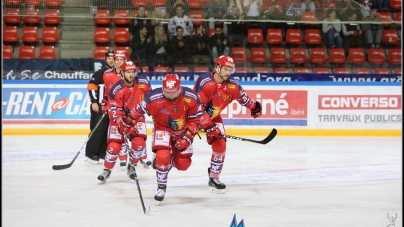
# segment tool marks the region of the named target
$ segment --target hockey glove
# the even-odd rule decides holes
[[[103,114],[108,115],[108,105],[107,100],[103,99],[101,103],[102,111]]]
[[[186,150],[191,145],[193,141],[193,137],[189,134],[183,134],[183,135],[177,138],[175,144],[175,148],[178,150],[176,151],[182,152]]]
[[[122,135],[125,131],[125,133],[129,132],[129,130],[132,126],[132,122],[125,116],[123,117],[118,119],[117,121],[119,129],[119,133]]]
[[[135,127],[133,126],[130,127],[130,128],[126,130],[126,136],[131,142],[133,138],[138,136],[138,132],[139,133]]]
[[[262,108],[260,102],[256,101],[255,103],[255,107],[252,109],[251,110],[251,116],[254,118],[260,117],[262,113]]]
[[[219,140],[223,137],[223,135],[217,124],[212,125],[214,126],[206,127],[205,130],[207,134],[207,136],[206,134],[208,144],[211,145],[214,141]]]

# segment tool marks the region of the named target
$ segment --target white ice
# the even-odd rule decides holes
[[[402,226],[403,221],[402,202],[402,143],[400,137],[278,137],[266,145],[227,139],[227,154],[220,180],[227,185],[226,194],[214,194],[209,192],[207,171],[212,151],[204,139],[195,138],[193,162],[190,168],[185,172],[172,169],[169,174],[167,192],[164,201],[158,207],[153,197],[157,187],[154,169],[137,168],[141,190],[146,207],[151,209],[148,215],[143,214],[136,183],[131,183],[124,170],[120,168],[118,162],[106,184],[98,185],[97,176],[103,171],[103,165],[93,165],[84,161],[84,148],[71,168],[57,171],[51,169],[54,164],[66,164],[70,162],[86,141],[86,136],[3,136],[2,147],[2,227],[60,227],[69,226],[90,227],[163,226],[206,227],[210,226],[229,227],[235,213],[238,223],[242,218],[246,227],[344,227],[348,226],[367,227]],[[248,137],[257,140],[263,137]]]

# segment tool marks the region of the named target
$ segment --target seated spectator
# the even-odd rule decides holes
[[[236,6],[237,7],[240,14],[243,14],[243,8],[241,2],[240,4],[240,0],[228,0],[227,3],[228,10],[226,11],[228,11],[226,15],[231,15],[232,13],[233,6]]]
[[[208,8],[209,28],[210,29],[214,29],[215,27],[215,25],[219,25],[223,27],[224,23],[219,21],[216,21],[215,23],[215,19],[222,20],[227,16],[227,4],[226,0],[211,0],[209,3]]]
[[[248,42],[246,36],[242,35],[245,29],[244,21],[244,15],[239,13],[238,9],[236,6],[232,6],[232,14],[227,16],[226,19],[229,19],[228,26],[228,35],[230,48],[234,46],[235,42],[240,42],[240,43],[242,47],[246,47]]]
[[[174,0],[176,1],[172,4],[167,4],[167,8],[166,6],[168,18],[170,18],[176,15],[176,7],[180,5],[183,7],[184,13],[184,14],[189,15],[189,7],[187,1],[188,0]]]
[[[358,16],[357,20],[361,20],[362,17],[358,17],[360,13],[360,5],[356,2],[352,0],[341,0],[336,3],[337,13],[337,17],[341,19],[341,20],[345,20],[349,17],[354,13]]]
[[[158,24],[157,26],[156,24],[156,29],[153,41],[153,53],[155,57],[157,66],[169,66],[171,69],[173,66],[171,60],[170,62],[169,54],[171,50],[170,47],[169,39],[164,27],[162,24]]]
[[[369,0],[358,0],[359,5],[360,4],[362,16],[365,17],[366,17],[370,16],[371,10],[373,7],[373,2]]]
[[[369,14],[371,15],[364,18],[363,17],[363,21],[367,21],[368,23],[361,24],[360,27],[365,38],[365,42],[369,45],[370,45],[370,48],[379,48],[381,43],[383,32],[383,24],[379,23],[371,23],[374,22],[381,22],[381,21],[378,16],[377,9],[373,9],[373,11]]]
[[[191,57],[194,64],[202,63],[207,64],[211,63],[210,54],[211,56],[210,51],[209,39],[205,36],[203,34],[203,25],[199,25],[196,29],[195,35],[192,36],[192,57]]]
[[[175,64],[183,64],[183,63],[187,64],[191,63],[191,37],[189,36],[183,36],[184,31],[183,27],[177,25],[176,32],[177,35],[172,38],[171,42],[172,56],[170,57],[172,62]]]
[[[315,4],[314,0],[302,0],[301,7],[301,11],[304,12],[307,10],[311,12],[315,12]]]
[[[229,56],[230,50],[228,37],[223,34],[222,32],[222,28],[220,26],[216,26],[218,27],[215,27],[215,34],[209,39],[211,40],[212,54],[213,59],[217,59],[219,56],[224,55]]]
[[[140,6],[138,9],[138,14],[132,19],[130,24],[129,26],[129,30],[131,33],[132,34],[131,39],[132,41],[132,38],[138,36],[139,34],[139,27],[142,25],[146,26],[147,30],[149,31],[153,30],[152,29],[151,19],[148,19],[146,15],[146,11],[144,6]]]
[[[178,5],[176,9],[176,15],[171,18],[168,23],[168,30],[170,34],[170,39],[171,41],[172,37],[177,35],[176,30],[177,27],[179,26],[183,28],[182,32],[183,32],[182,36],[190,36],[191,32],[193,28],[193,24],[192,20],[190,20],[188,16],[184,14],[184,11],[183,6],[179,5]]]
[[[362,35],[362,31],[360,30],[360,26],[357,24],[351,23],[353,24],[344,24],[346,23],[342,24],[343,39],[345,54],[347,57],[349,54],[349,50],[351,47],[352,43],[354,43],[354,46],[359,48],[363,48]],[[356,22],[358,20],[357,18],[357,14],[353,14],[347,19],[352,22]]]
[[[328,43],[330,48],[335,48],[333,47],[342,48],[343,43],[340,35],[341,29],[341,25],[340,21],[336,16],[336,10],[333,8],[327,10],[327,18],[323,21],[322,28],[323,34],[324,32],[323,41],[326,43]]]
[[[144,25],[140,25],[139,28],[139,32],[138,36],[134,37],[131,42],[132,53],[131,54],[130,58],[134,60],[137,60],[139,55],[140,61],[138,66],[142,66],[146,64],[149,68],[150,71],[154,71],[155,61],[155,59],[152,52],[153,50],[152,41],[152,37],[147,34],[147,27]]]
[[[384,10],[389,10],[389,4],[390,0],[375,0],[376,4],[377,7],[379,11]]]
[[[166,20],[164,19],[168,16],[165,14],[167,14],[164,7],[154,7],[151,13],[150,19],[151,17],[151,25],[154,26],[156,32],[156,26],[160,24],[162,22]]]

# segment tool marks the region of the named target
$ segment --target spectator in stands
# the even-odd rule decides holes
[[[139,55],[140,59],[139,66],[143,66],[145,64],[148,66],[150,71],[154,71],[155,62],[155,58],[153,55],[153,48],[152,37],[147,34],[148,32],[147,27],[144,25],[140,25],[139,28],[139,32],[138,36],[133,39],[132,38],[131,45],[132,51],[131,55],[131,59],[138,59],[137,54]]]
[[[336,16],[336,12],[335,8],[331,8],[327,10],[327,18],[323,21],[322,28],[323,34],[324,32],[323,41],[324,43],[328,43],[330,48],[335,48],[333,47],[342,48],[343,43],[342,39],[340,35],[341,29],[341,25],[340,21]]]
[[[243,10],[245,13],[245,28],[247,29],[251,28],[252,24],[258,24],[258,27],[262,29],[264,34],[265,27],[265,23],[257,22],[253,22],[262,19],[263,4],[263,0],[244,0],[243,6]],[[247,31],[246,29],[245,34],[247,34],[248,30]]]
[[[352,0],[341,0],[336,3],[336,8],[338,9],[337,16],[340,20],[344,21],[347,19],[354,13],[357,15],[357,20],[359,21],[363,18],[359,17],[360,11],[360,5],[356,2]]]
[[[216,20],[224,20],[227,15],[227,4],[226,0],[211,0],[209,3],[208,8],[209,28],[210,29],[214,29],[216,25],[219,25],[223,27],[224,23]],[[224,29],[227,30],[227,29],[228,28]],[[228,32],[226,31],[225,31],[226,33]]]
[[[224,55],[229,56],[230,51],[230,47],[228,37],[226,36],[222,33],[222,29],[220,26],[216,26],[215,29],[215,34],[210,38],[212,50],[212,55],[213,59],[217,59],[219,56]]]
[[[184,31],[183,27],[177,25],[176,32],[177,35],[173,37],[170,43],[171,43],[172,52],[170,57],[172,62],[175,64],[181,64],[186,63],[184,64],[189,64],[191,59],[191,37],[189,36],[183,36]]]
[[[131,35],[131,40],[135,37],[139,35],[139,27],[142,25],[146,26],[147,30],[150,31],[151,31],[152,27],[151,21],[152,20],[147,18],[146,11],[144,6],[139,6],[137,15],[132,19],[130,24],[129,27],[129,31],[131,32],[132,36]]]
[[[383,31],[383,24],[380,23],[381,21],[378,16],[377,9],[373,9],[369,16],[365,17],[362,21],[367,21],[368,23],[361,24],[360,27],[365,37],[365,43],[366,43],[371,46],[369,47],[372,48],[379,48],[382,39]],[[376,23],[371,23],[373,22],[378,22]]]
[[[192,36],[192,57],[191,57],[194,64],[202,63],[205,64],[209,64],[211,61],[211,57],[210,59],[211,54],[209,40],[204,34],[203,36],[203,25],[199,25],[196,29],[195,35]]]
[[[390,10],[388,9],[390,0],[375,0],[377,8],[379,9],[377,10]]]
[[[302,0],[301,7],[301,11],[304,12],[308,9],[311,12],[315,12],[315,4],[314,0]]]
[[[156,32],[157,25],[158,26],[163,20],[164,22],[167,15],[166,14],[166,10],[165,12],[164,7],[156,7],[152,10],[151,17],[151,22],[152,26],[154,26]]]
[[[240,4],[240,0],[228,0],[227,3],[228,10],[227,15],[231,15],[232,13],[233,6],[236,6],[238,9],[240,14],[243,14],[243,8],[241,2]]]
[[[359,5],[360,4],[362,16],[365,17],[366,17],[370,16],[371,10],[373,7],[373,2],[370,0],[358,0]]]
[[[349,54],[349,50],[351,47],[352,43],[353,43],[355,47],[362,48],[363,48],[362,36],[362,32],[359,25],[354,23],[348,24],[343,23],[345,24],[342,24],[343,40],[345,55],[348,56]],[[352,22],[356,22],[358,19],[357,20],[357,15],[358,14],[354,13],[347,19]]]
[[[168,18],[172,17],[176,15],[176,7],[180,5],[181,5],[184,11],[184,14],[189,15],[189,7],[187,1],[188,0],[174,0],[176,1],[172,4],[167,4],[167,8],[166,6]]]
[[[156,59],[156,62],[157,66],[167,66],[167,65],[171,68],[173,67],[172,63],[169,58],[170,53],[171,49],[168,36],[166,33],[164,26],[162,24],[158,24],[157,26],[156,24],[156,29],[153,41],[153,53]]]
[[[182,27],[183,28],[182,32],[183,32],[182,36],[190,36],[191,32],[193,28],[193,24],[192,20],[190,20],[188,16],[184,14],[184,10],[182,5],[177,5],[176,10],[176,15],[171,18],[168,23],[168,30],[170,34],[170,40],[175,36],[177,35],[176,30],[178,26]]]
[[[246,47],[248,42],[246,36],[242,35],[245,29],[244,19],[244,15],[239,13],[237,6],[233,6],[232,9],[232,14],[227,16],[228,17],[225,18],[229,20],[228,29],[228,36],[230,44],[230,48],[234,46],[235,42],[240,42],[240,43],[242,47]]]

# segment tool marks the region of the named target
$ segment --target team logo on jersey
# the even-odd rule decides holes
[[[174,113],[175,112],[179,111],[178,110],[178,109],[175,105],[173,108]]]
[[[133,102],[134,101],[134,97],[132,96],[131,95],[130,101]]]
[[[145,85],[138,85],[138,88],[145,88]]]
[[[230,85],[229,83],[228,87],[234,89],[235,87],[235,85]]]
[[[164,137],[164,133],[163,132],[159,132],[158,134],[157,132],[156,139],[157,140],[163,140]]]
[[[220,98],[222,97],[221,93],[218,93],[217,97],[218,95],[218,98]]]

